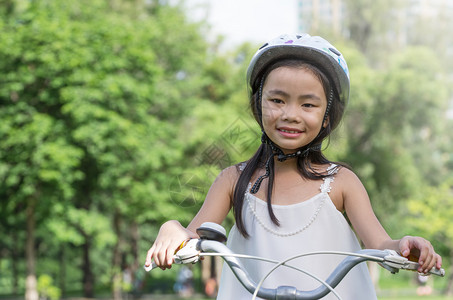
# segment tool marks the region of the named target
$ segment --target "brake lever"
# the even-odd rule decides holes
[[[385,250],[388,254],[384,257],[384,261],[380,265],[387,269],[392,273],[397,273],[401,269],[413,271],[417,271],[420,266],[417,262],[411,261],[404,257],[400,255],[394,250]],[[433,267],[428,273],[443,277],[445,275],[445,271],[443,268],[439,269]]]

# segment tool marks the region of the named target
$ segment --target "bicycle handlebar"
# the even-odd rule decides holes
[[[201,256],[222,256],[234,274],[244,287],[252,294],[265,299],[294,299],[299,300],[318,299],[325,296],[333,290],[353,267],[362,262],[367,261],[373,261],[378,263],[383,267],[393,273],[397,273],[400,269],[416,271],[419,267],[418,263],[410,261],[406,258],[399,255],[396,251],[392,250],[363,249],[355,253],[333,252],[320,252],[304,254],[298,256],[318,254],[339,254],[347,256],[334,270],[325,282],[318,280],[322,283],[319,287],[310,291],[302,291],[290,286],[280,286],[276,288],[265,288],[253,281],[238,258],[246,256],[233,253],[226,245],[218,241],[210,240],[201,238],[203,239],[192,239],[180,250],[175,254],[174,259],[175,263],[179,264],[196,263]],[[444,277],[446,270],[433,267],[428,273]],[[266,260],[277,264],[277,266],[283,265],[292,267],[285,262],[297,257],[294,257],[282,262]],[[146,271],[152,270],[155,266],[154,262],[150,267],[144,267]]]
[[[418,270],[418,264],[407,260],[406,258],[399,256],[394,250],[385,250],[366,249],[356,252],[357,256],[347,256],[335,269],[327,279],[325,283],[334,289],[351,269],[358,264],[365,261],[373,261],[379,263],[393,273],[397,273],[399,269]],[[198,247],[201,251],[208,252],[220,253],[235,275],[245,288],[252,294],[255,292],[257,284],[251,280],[247,272],[233,252],[225,245],[216,241],[200,240],[198,243]],[[256,296],[266,299],[278,299],[285,296],[293,295],[294,299],[318,299],[323,297],[331,291],[326,285],[323,284],[316,289],[309,291],[302,291],[298,290],[294,287],[282,286],[273,289],[261,287]],[[445,270],[433,268],[429,273],[441,276],[445,276]]]

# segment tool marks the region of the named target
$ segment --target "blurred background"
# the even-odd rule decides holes
[[[77,298],[136,299],[208,299],[215,296],[221,261],[208,259],[201,264],[145,274],[142,268],[146,255],[162,223],[169,219],[177,219],[186,226],[198,210],[211,183],[221,169],[249,158],[259,145],[260,132],[247,109],[245,73],[249,61],[260,44],[282,33],[306,32],[327,38],[346,56],[351,74],[351,97],[343,123],[332,138],[326,152],[329,158],[350,164],[368,189],[376,213],[391,236],[418,235],[429,238],[443,258],[448,277],[423,280],[410,272],[392,275],[376,266],[370,266],[380,299],[453,299],[453,271],[450,266],[453,253],[453,15],[453,0],[285,0],[281,1],[151,0],[0,0],[0,299],[73,299]],[[229,230],[234,221],[230,215],[223,225]]]

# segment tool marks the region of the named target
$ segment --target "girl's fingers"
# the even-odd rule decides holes
[[[421,255],[419,262],[420,265],[419,272],[426,273],[435,265],[433,250],[432,252],[431,249],[427,249],[422,252],[424,254],[423,258]]]
[[[428,253],[429,255],[429,250],[425,247],[420,247],[419,250],[420,250],[420,254],[419,257],[418,262],[420,266],[418,270],[419,272],[423,272],[425,267],[429,262]]]
[[[406,236],[400,242],[399,248],[402,255],[412,260],[412,258],[416,258],[420,266],[418,270],[421,273],[427,273],[434,267],[441,268],[442,262],[441,256],[437,254],[434,249],[430,242],[420,237],[416,237]]]
[[[410,253],[409,240],[407,238],[403,238],[400,242],[399,247],[400,252],[404,257],[408,257]]]
[[[155,249],[153,254],[152,255],[152,259],[153,259],[155,264],[160,267],[161,267],[161,262],[160,257],[161,257],[160,253],[161,245],[160,243],[159,245],[157,245]]]
[[[416,246],[420,251],[419,260],[420,268],[417,270],[422,273],[427,273],[435,266],[437,267],[441,265],[441,257],[435,252],[433,247],[429,241],[422,239],[421,240]]]
[[[436,267],[437,269],[441,269],[442,265],[442,257],[440,255],[436,254],[436,259],[437,257],[436,262]]]
[[[435,268],[440,269],[442,264],[442,260],[441,256],[434,252],[434,249],[433,252],[432,258],[429,264],[425,269],[426,274],[428,272],[435,267]]]
[[[198,235],[190,231],[182,226],[178,221],[172,220],[173,221],[168,221],[163,224],[160,229],[157,237],[153,245],[148,252],[146,257],[145,264],[147,266],[151,265],[153,259],[156,265],[163,269],[170,268],[173,263],[173,257],[177,248],[181,245],[181,242],[190,238],[197,238]]]
[[[165,245],[161,247],[159,252],[158,253],[159,264],[158,265],[162,267],[164,269],[171,267],[171,262],[169,265],[168,262],[168,257],[171,256],[171,252],[169,250],[172,248],[169,248],[169,245]]]
[[[147,266],[147,267],[151,265],[152,261],[152,257],[155,247],[154,245],[148,250],[145,262],[145,266]]]
[[[173,263],[173,257],[176,250],[180,244],[176,241],[170,241],[166,243],[158,243],[153,245],[154,249],[154,251],[149,253],[150,259],[154,261],[157,266],[164,270],[167,268],[171,268],[171,267]]]
[[[173,257],[176,249],[171,248],[167,248],[166,257],[166,262],[165,262],[168,267],[171,268],[171,266],[173,262]]]

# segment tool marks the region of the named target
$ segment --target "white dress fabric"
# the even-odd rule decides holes
[[[244,199],[243,216],[245,227],[250,236],[246,240],[233,225],[228,237],[227,246],[235,253],[258,256],[280,261],[299,254],[317,251],[341,251],[354,252],[361,249],[357,239],[343,215],[336,208],[329,196],[330,185],[338,168],[332,164],[328,169],[330,176],[326,178],[320,188],[320,193],[308,200],[290,205],[273,205],[273,210],[280,223],[279,227],[273,224],[269,217],[266,202],[247,192]],[[335,289],[341,298],[345,300],[368,300],[377,299],[366,263],[360,263],[351,270]],[[294,286],[301,290],[312,290],[320,286],[319,282],[301,272],[282,266],[272,273],[264,282],[263,287],[270,288],[275,288],[279,286]],[[338,263],[345,258],[344,256],[325,254],[298,258],[290,262],[294,266],[314,274],[322,280],[326,280]],[[224,300],[251,299],[252,295],[239,282],[228,266],[224,263],[217,300]],[[275,264],[249,259],[240,259],[253,280],[257,283],[262,279]],[[338,299],[334,294],[330,293],[321,299]]]

